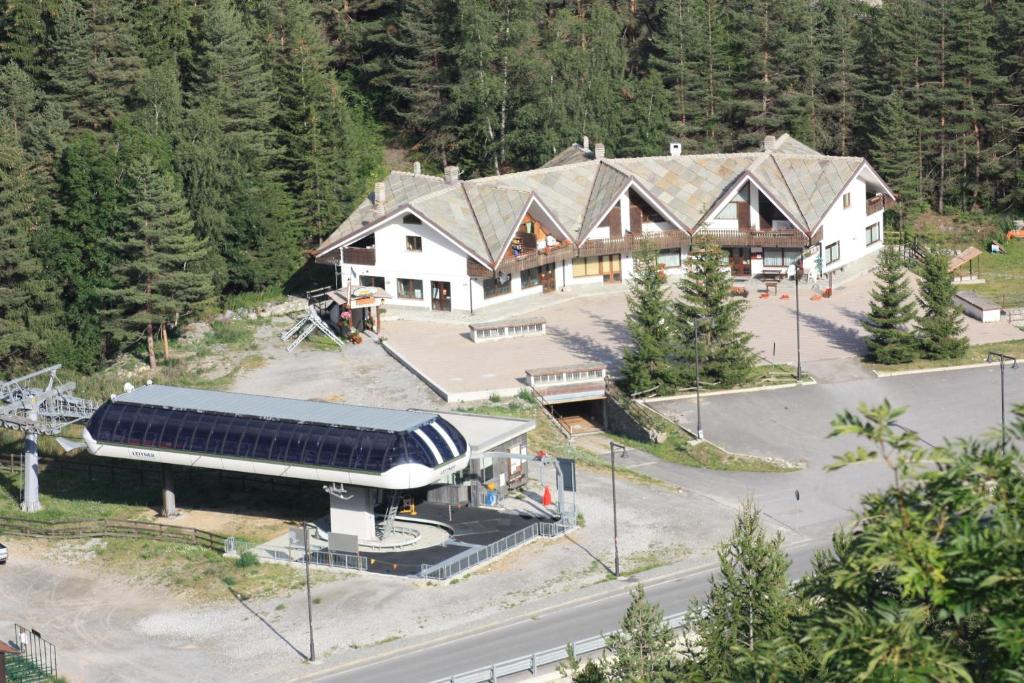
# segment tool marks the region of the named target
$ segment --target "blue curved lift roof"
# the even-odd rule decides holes
[[[86,427],[98,442],[213,455],[379,473],[401,464],[412,463],[433,468],[467,453],[467,441],[457,428],[436,413],[377,408],[154,385],[148,385],[114,398],[100,406]]]

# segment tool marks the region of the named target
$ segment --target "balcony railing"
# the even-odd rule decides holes
[[[759,231],[705,230],[700,234],[707,234],[723,247],[749,247],[754,246],[777,247],[799,247],[804,246],[809,242],[805,234],[798,230],[781,230]]]
[[[691,242],[688,234],[678,229],[657,234],[647,233],[643,235],[627,235],[621,238],[613,239],[593,239],[587,241],[578,248],[578,256],[599,256],[619,253],[624,254],[632,253],[638,249],[641,243],[647,242],[657,249],[678,248]]]
[[[515,273],[532,268],[573,258],[576,254],[574,245],[570,244],[557,245],[552,247],[544,247],[524,253],[517,257],[507,254],[498,265],[499,270]]]
[[[869,198],[868,197],[866,211],[867,215],[871,215],[887,208],[891,208],[892,204],[892,201],[887,199],[884,195],[877,195]]]
[[[364,248],[366,247],[345,247],[343,250],[343,257],[344,263],[351,265],[368,265],[373,266],[376,262],[376,252],[374,247]]]

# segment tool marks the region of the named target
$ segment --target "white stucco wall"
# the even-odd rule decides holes
[[[866,212],[867,202],[865,183],[858,178],[853,180],[845,192],[850,192],[851,204],[847,209],[843,207],[842,194],[838,197],[835,203],[826,213],[822,223],[822,236],[821,240],[823,273],[827,273],[843,268],[882,248],[884,239],[884,212],[880,211],[869,216]],[[882,239],[872,245],[866,245],[865,229],[874,223],[882,224]],[[837,241],[840,243],[840,260],[830,264],[825,263],[825,248]]]
[[[469,278],[467,274],[467,254],[428,226],[394,222],[375,231],[376,264],[372,266],[343,264],[342,285],[351,277],[354,285],[358,285],[360,275],[385,277],[385,289],[392,298],[387,302],[394,305],[430,308],[430,281],[449,282],[453,309],[469,310]],[[398,298],[398,278],[423,280],[423,299],[414,299]],[[409,251],[406,247],[406,236],[420,236],[422,240],[422,252]]]

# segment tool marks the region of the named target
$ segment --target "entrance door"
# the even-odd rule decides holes
[[[555,282],[555,266],[553,263],[541,266],[539,270],[539,279],[544,293],[555,291],[556,287]]]
[[[438,281],[431,281],[431,304],[433,310],[451,311],[451,293],[450,282]]]
[[[729,264],[732,275],[737,276],[743,276],[750,275],[751,270],[750,261],[750,253],[749,248],[729,248]]]

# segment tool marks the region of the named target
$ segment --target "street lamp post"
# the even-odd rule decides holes
[[[703,321],[705,318],[696,318],[694,322],[694,340],[695,362],[695,377],[696,399],[696,415],[697,419],[696,432],[698,440],[703,440],[704,436],[703,433],[701,413],[700,390],[700,364],[699,341],[698,343],[699,334],[698,321]]]
[[[312,610],[309,567],[309,556],[310,552],[309,545],[309,528],[308,523],[303,522],[303,529],[306,589],[307,595],[307,602],[309,633],[309,645],[310,653],[309,662],[315,662],[315,648],[313,631]]]
[[[803,252],[795,266],[795,300],[796,322],[796,342],[797,366],[796,379],[800,383],[802,374],[800,336],[800,305],[799,284],[803,271]]]
[[[988,352],[986,362],[992,362],[993,358],[998,358],[1000,369],[1001,418],[1001,446],[1003,455],[1005,455],[1007,443],[1006,417],[1005,404],[1005,364],[1007,361],[1011,362],[1011,369],[1016,369],[1017,365],[1017,358],[1008,355],[996,352]]]
[[[613,508],[613,534],[614,556],[614,574],[617,579],[620,575],[620,560],[618,543],[617,522],[617,509],[616,488],[615,465],[615,455],[617,450],[624,456],[626,450],[624,446],[613,441],[609,442],[611,462],[612,498]]]

